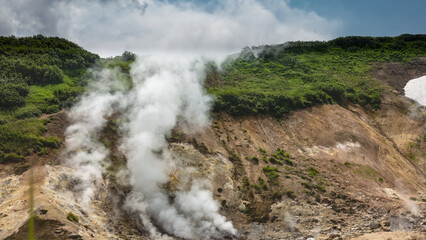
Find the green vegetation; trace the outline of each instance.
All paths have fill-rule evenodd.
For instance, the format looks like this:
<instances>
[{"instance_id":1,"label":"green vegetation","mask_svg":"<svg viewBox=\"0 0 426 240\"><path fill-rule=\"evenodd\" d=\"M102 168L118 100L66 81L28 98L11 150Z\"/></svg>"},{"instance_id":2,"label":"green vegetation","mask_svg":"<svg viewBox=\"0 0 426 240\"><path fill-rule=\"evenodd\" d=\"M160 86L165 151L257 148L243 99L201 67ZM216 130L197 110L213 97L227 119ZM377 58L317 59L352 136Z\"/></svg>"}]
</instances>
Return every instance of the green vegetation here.
<instances>
[{"instance_id":1,"label":"green vegetation","mask_svg":"<svg viewBox=\"0 0 426 240\"><path fill-rule=\"evenodd\" d=\"M266 191L267 189L268 191L268 186L264 180L264 178L263 180L260 176L258 179L258 183L259 182L261 188Z\"/></svg>"},{"instance_id":2,"label":"green vegetation","mask_svg":"<svg viewBox=\"0 0 426 240\"><path fill-rule=\"evenodd\" d=\"M250 158L251 161L256 164L259 164L259 158L255 156L255 157Z\"/></svg>"},{"instance_id":3,"label":"green vegetation","mask_svg":"<svg viewBox=\"0 0 426 240\"><path fill-rule=\"evenodd\" d=\"M296 197L296 196L293 191L288 190L287 192L286 190L286 194L288 198L295 199Z\"/></svg>"},{"instance_id":4,"label":"green vegetation","mask_svg":"<svg viewBox=\"0 0 426 240\"><path fill-rule=\"evenodd\" d=\"M278 117L293 110L298 110L318 104L341 104L354 103L374 109L379 109L381 102L381 88L367 73L374 62L407 62L415 58L426 55L426 35L410 35L406 34L396 37L344 37L325 42L290 42L279 45L244 48L238 58L227 61L221 66L221 70L211 62L207 66L207 82L208 91L217 97L214 107L215 112L224 111L236 116L263 113L270 114Z\"/></svg>"},{"instance_id":5,"label":"green vegetation","mask_svg":"<svg viewBox=\"0 0 426 240\"><path fill-rule=\"evenodd\" d=\"M353 168L353 172L357 175L362 177L374 180L375 178L376 180L379 175L379 173L373 168L367 165L353 164L351 164ZM379 182L383 182L383 178L381 181L378 177Z\"/></svg>"},{"instance_id":6,"label":"green vegetation","mask_svg":"<svg viewBox=\"0 0 426 240\"><path fill-rule=\"evenodd\" d=\"M70 221L78 223L79 222L79 218L71 212L69 212L66 216L66 218Z\"/></svg>"},{"instance_id":7,"label":"green vegetation","mask_svg":"<svg viewBox=\"0 0 426 240\"><path fill-rule=\"evenodd\" d=\"M6 37L0 36L0 162L14 162L23 160L25 156L34 153L42 154L47 153L46 147L55 148L59 147L61 141L56 137L44 137L40 136L47 130L44 125L48 122L37 119L44 113L54 113L65 107L70 106L83 91L87 74L87 68L93 66L100 56L88 52L72 42L56 37L45 37L41 35L30 37L17 38L13 36Z\"/></svg>"},{"instance_id":8,"label":"green vegetation","mask_svg":"<svg viewBox=\"0 0 426 240\"><path fill-rule=\"evenodd\" d=\"M277 168L268 166L267 166L263 168L263 171L266 176L271 184L277 185L279 184L278 179L279 176L277 172L278 171Z\"/></svg>"},{"instance_id":9,"label":"green vegetation","mask_svg":"<svg viewBox=\"0 0 426 240\"><path fill-rule=\"evenodd\" d=\"M319 172L316 168L312 167L308 167L307 170L308 170L308 174L310 177L314 177L318 175L319 173Z\"/></svg>"},{"instance_id":10,"label":"green vegetation","mask_svg":"<svg viewBox=\"0 0 426 240\"><path fill-rule=\"evenodd\" d=\"M294 164L294 162L287 158L285 158L284 161L284 163L290 166L293 166Z\"/></svg>"}]
</instances>

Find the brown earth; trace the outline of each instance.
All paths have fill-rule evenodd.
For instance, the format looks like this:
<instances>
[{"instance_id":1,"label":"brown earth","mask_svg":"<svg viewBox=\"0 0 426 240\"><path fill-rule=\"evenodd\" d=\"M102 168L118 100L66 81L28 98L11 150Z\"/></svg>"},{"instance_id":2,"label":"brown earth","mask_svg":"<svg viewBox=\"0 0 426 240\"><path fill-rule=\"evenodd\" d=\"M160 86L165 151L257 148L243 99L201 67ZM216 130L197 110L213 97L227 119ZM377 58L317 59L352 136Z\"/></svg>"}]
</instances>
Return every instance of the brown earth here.
<instances>
[{"instance_id":1,"label":"brown earth","mask_svg":"<svg viewBox=\"0 0 426 240\"><path fill-rule=\"evenodd\" d=\"M393 88L398 91L399 94L404 94L404 88L409 80L423 76L426 74L426 57L422 57L408 63L402 63L396 62L375 64L372 69L370 74L376 79L381 81L387 84Z\"/></svg>"},{"instance_id":2,"label":"brown earth","mask_svg":"<svg viewBox=\"0 0 426 240\"><path fill-rule=\"evenodd\" d=\"M426 59L422 58L409 65L393 63L373 67L371 75L384 82L385 90L381 109L374 112L355 106L323 105L292 113L280 119L262 115L237 118L224 114L216 114L211 125L201 134L189 135L176 128L170 139L170 149L175 153L179 166L195 166L198 171L192 177L206 176L212 183L211 189L221 206L221 213L231 220L240 233L239 239L306 239L310 237L317 239L426 239L426 203L421 201L426 198L425 122L425 108L399 94L408 80L426 74ZM48 156L29 156L28 161L33 163L35 193L36 239L63 239L67 238L100 239L147 239L147 232L137 230L134 222L129 221L129 216L115 212L128 190L116 183L114 174L125 159L117 149L118 139L113 127L110 123L101 136L108 144L112 152L113 164L90 210L86 210L76 202L71 191L70 175L75 170L61 165L61 149L50 149ZM28 183L31 172L19 165L8 164L1 167L0 174L0 239L26 239L28 212ZM64 140L64 132L69 123L64 110L56 114L43 116L51 119L46 135L55 135ZM177 171L172 173L169 189L179 188L180 179L185 173ZM70 211L80 218L78 223L67 220L66 216Z\"/></svg>"}]
</instances>

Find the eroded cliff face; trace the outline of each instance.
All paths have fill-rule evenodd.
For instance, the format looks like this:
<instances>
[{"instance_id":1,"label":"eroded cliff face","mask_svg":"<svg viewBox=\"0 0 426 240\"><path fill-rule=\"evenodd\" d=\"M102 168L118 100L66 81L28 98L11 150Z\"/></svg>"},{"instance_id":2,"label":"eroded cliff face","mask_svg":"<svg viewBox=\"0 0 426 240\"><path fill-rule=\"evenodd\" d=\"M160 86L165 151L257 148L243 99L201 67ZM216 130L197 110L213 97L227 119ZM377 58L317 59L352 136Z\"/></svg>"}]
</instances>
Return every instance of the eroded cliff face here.
<instances>
[{"instance_id":1,"label":"eroded cliff face","mask_svg":"<svg viewBox=\"0 0 426 240\"><path fill-rule=\"evenodd\" d=\"M169 173L170 181L163 187L165 191L186 189L194 181L201 181L204 188L209 188L220 207L220 213L230 220L238 230L240 239L306 239L310 237L317 239L352 239L400 239L409 235L413 239L425 238L426 226L425 218L426 210L426 178L425 108L395 92L394 85L384 85L385 91L381 109L374 112L355 106L322 105L290 114L280 119L262 115L236 118L223 113L214 115L212 125L201 134L191 135L180 129L175 129L169 139L171 152L175 159L176 169ZM142 224L122 209L124 198L129 192L129 185L119 173L125 159L117 148L117 139L111 126L107 126L101 137L106 139L114 159L94 201L88 206L80 206L72 191L73 182L70 177L75 170L61 165L63 156L57 151L44 156L32 156L34 178L36 225L36 239L150 239ZM30 171L24 171L21 165L3 164L0 176L0 239L25 239L27 235L29 200L28 186ZM51 118L47 134L53 134L63 138L63 133L68 124L65 111L45 117ZM70 212L79 217L78 222L68 220L66 216Z\"/></svg>"}]
</instances>

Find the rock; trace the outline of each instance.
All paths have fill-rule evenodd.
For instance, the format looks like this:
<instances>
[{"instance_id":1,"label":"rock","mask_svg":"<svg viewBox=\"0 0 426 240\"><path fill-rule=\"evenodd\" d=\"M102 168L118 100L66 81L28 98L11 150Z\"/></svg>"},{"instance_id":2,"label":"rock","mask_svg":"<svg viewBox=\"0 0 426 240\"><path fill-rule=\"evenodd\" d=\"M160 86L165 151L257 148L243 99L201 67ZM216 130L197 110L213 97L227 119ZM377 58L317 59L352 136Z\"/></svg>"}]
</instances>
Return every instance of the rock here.
<instances>
[{"instance_id":1,"label":"rock","mask_svg":"<svg viewBox=\"0 0 426 240\"><path fill-rule=\"evenodd\" d=\"M70 239L82 239L82 237L80 235L76 234L72 234L67 237Z\"/></svg>"},{"instance_id":2,"label":"rock","mask_svg":"<svg viewBox=\"0 0 426 240\"><path fill-rule=\"evenodd\" d=\"M246 205L243 203L241 203L238 207L239 210L241 211L245 211L246 209Z\"/></svg>"},{"instance_id":3,"label":"rock","mask_svg":"<svg viewBox=\"0 0 426 240\"><path fill-rule=\"evenodd\" d=\"M373 230L376 229L380 228L381 227L380 223L376 222L373 222L369 224L369 228Z\"/></svg>"}]
</instances>

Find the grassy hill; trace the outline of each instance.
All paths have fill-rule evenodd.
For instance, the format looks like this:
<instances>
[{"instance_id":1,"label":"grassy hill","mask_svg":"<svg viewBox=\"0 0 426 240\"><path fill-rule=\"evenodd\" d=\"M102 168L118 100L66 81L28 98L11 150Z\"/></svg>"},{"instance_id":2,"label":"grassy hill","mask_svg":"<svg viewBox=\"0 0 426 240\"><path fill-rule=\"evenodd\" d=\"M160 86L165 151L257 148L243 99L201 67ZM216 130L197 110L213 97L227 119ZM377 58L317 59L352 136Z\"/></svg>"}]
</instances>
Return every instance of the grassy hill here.
<instances>
[{"instance_id":1,"label":"grassy hill","mask_svg":"<svg viewBox=\"0 0 426 240\"><path fill-rule=\"evenodd\" d=\"M318 104L341 104L354 103L369 107L374 110L380 108L381 86L367 74L373 63L382 62L407 62L421 56L426 56L426 35L405 35L395 37L344 37L325 42L290 42L278 45L244 48L238 58L225 62L220 68L212 63L208 66L207 84L209 92L217 97L214 108L217 112L224 111L234 115L246 115L260 113L270 114L278 117L292 110L298 110Z\"/></svg>"},{"instance_id":2,"label":"grassy hill","mask_svg":"<svg viewBox=\"0 0 426 240\"><path fill-rule=\"evenodd\" d=\"M339 38L326 42L290 42L278 45L244 48L237 57L230 58L219 67L212 63L207 63L206 85L207 91L217 97L213 108L214 112L227 112L235 116L263 113L279 117L291 111L298 110L318 104L336 104L345 105L349 103L359 104L373 110L380 108L382 90L380 84L372 79L368 74L372 64L378 62L408 62L413 59L426 55L426 35L403 35L396 37L349 37ZM45 154L47 147L56 147L61 143L56 137L42 138L46 122L38 119L44 113L54 113L65 107L70 106L83 91L89 68L97 63L108 68L118 68L128 77L130 65L135 59L134 53L126 52L120 57L112 59L100 59L98 55L88 52L77 45L62 38L38 36L19 38L13 36L0 38L0 162L17 161L32 153ZM131 86L131 78L125 78L126 82Z\"/></svg>"},{"instance_id":3,"label":"grassy hill","mask_svg":"<svg viewBox=\"0 0 426 240\"><path fill-rule=\"evenodd\" d=\"M60 143L58 138L52 137L48 138L40 137L44 133L46 121L36 119L44 113L54 113L66 106L71 105L74 100L84 89L86 71L99 59L98 55L88 52L77 45L62 38L38 36L19 38L13 36L7 37L0 36L0 162L15 161L22 160L26 155L36 152L43 155L46 151L45 147L57 147Z\"/></svg>"}]
</instances>

